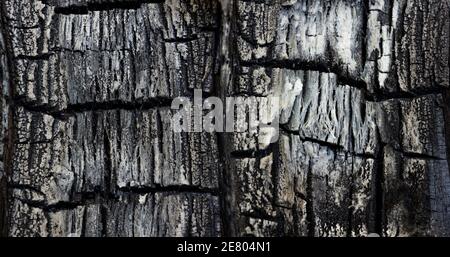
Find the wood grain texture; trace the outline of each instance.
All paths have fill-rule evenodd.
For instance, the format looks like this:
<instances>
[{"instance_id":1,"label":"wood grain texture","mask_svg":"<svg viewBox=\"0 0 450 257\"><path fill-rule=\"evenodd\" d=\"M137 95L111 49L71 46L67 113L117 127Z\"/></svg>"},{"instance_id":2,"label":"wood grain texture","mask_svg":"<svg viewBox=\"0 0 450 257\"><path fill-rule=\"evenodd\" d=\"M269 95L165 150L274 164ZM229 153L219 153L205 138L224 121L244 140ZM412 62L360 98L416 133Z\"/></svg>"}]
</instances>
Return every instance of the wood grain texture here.
<instances>
[{"instance_id":1,"label":"wood grain texture","mask_svg":"<svg viewBox=\"0 0 450 257\"><path fill-rule=\"evenodd\" d=\"M2 120L1 127L0 205L3 236L365 236L374 233L384 236L448 236L450 232L450 174L449 170L450 118L450 1L446 0L270 0L6 0L1 3L0 38L0 71ZM204 96L237 97L239 101L235 107L235 128L252 126L249 111L268 123L273 117L267 110L271 97L280 97L279 134L274 143L274 132L261 127L255 131L224 133L173 133L171 101L178 96L193 98L195 89L201 89Z\"/></svg>"}]
</instances>

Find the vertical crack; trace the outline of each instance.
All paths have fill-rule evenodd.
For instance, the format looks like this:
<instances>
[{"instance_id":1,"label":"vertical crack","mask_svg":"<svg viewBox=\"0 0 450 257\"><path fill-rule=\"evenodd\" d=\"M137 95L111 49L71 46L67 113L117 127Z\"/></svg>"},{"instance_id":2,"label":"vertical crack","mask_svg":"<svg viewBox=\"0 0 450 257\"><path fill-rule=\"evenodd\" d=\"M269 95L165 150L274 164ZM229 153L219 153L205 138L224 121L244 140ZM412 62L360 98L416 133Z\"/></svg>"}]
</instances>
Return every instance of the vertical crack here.
<instances>
[{"instance_id":1,"label":"vertical crack","mask_svg":"<svg viewBox=\"0 0 450 257\"><path fill-rule=\"evenodd\" d=\"M361 52L362 65L364 66L366 64L368 57L368 44L367 40L368 40L367 36L369 27L368 28L368 23L369 19L370 9L369 4L370 6L370 0L365 0L363 3L363 7L362 12L363 14L361 18L362 20L362 29L361 42L362 40L361 47L362 47Z\"/></svg>"},{"instance_id":2,"label":"vertical crack","mask_svg":"<svg viewBox=\"0 0 450 257\"><path fill-rule=\"evenodd\" d=\"M444 123L445 135L445 139L447 154L448 167L450 167L450 90L445 90L443 94L444 114Z\"/></svg>"},{"instance_id":3,"label":"vertical crack","mask_svg":"<svg viewBox=\"0 0 450 257\"><path fill-rule=\"evenodd\" d=\"M215 92L216 96L225 101L226 93L226 89L232 79L232 75L231 71L233 54L232 55L231 32L233 27L235 15L232 15L235 5L233 0L219 0L220 9L220 18L219 22L220 30L217 41L217 50L219 54L216 57L217 63L219 70L219 75L216 83ZM218 133L218 138L219 160L220 166L219 183L220 213L223 236L234 236L236 233L234 223L235 218L234 193L231 189L234 181L234 176L230 172L229 161L230 157L227 145L229 135L225 133ZM226 105L223 112L226 118Z\"/></svg>"},{"instance_id":4,"label":"vertical crack","mask_svg":"<svg viewBox=\"0 0 450 257\"><path fill-rule=\"evenodd\" d=\"M111 193L112 188L111 184L112 170L112 165L111 146L110 139L108 134L109 134L107 130L105 130L103 135L104 151L105 155L104 158L105 172L104 176L105 194L107 194ZM107 198L107 195L105 195L105 198Z\"/></svg>"},{"instance_id":5,"label":"vertical crack","mask_svg":"<svg viewBox=\"0 0 450 257\"><path fill-rule=\"evenodd\" d=\"M383 235L383 231L384 209L384 189L383 191L384 185L384 157L385 145L381 145L376 159L377 160L376 165L374 177L375 183L375 201L374 206L375 210L374 221L374 229L373 227L374 232L381 236ZM379 138L379 131L378 136Z\"/></svg>"},{"instance_id":6,"label":"vertical crack","mask_svg":"<svg viewBox=\"0 0 450 257\"><path fill-rule=\"evenodd\" d=\"M14 127L13 123L14 117L14 103L9 99L13 99L15 94L13 81L9 79L9 74L14 74L14 66L11 60L13 55L11 51L12 47L7 28L3 26L6 24L5 5L6 4L3 0L0 4L0 40L4 40L0 43L0 47L3 45L6 58L5 62L6 68L5 66L6 81L7 85L2 85L2 90L1 95L2 103L1 103L7 110L2 110L2 122L6 122L2 125L3 132L5 133L1 139L4 146L3 153L3 169L4 173L0 180L0 236L7 236L9 232L8 230L9 218L8 211L9 197L8 178L11 176L12 172L14 145ZM7 118L3 117L5 111ZM7 86L6 90L3 86ZM3 83L3 78L0 82ZM3 105L3 101L6 103Z\"/></svg>"},{"instance_id":7,"label":"vertical crack","mask_svg":"<svg viewBox=\"0 0 450 257\"><path fill-rule=\"evenodd\" d=\"M308 166L306 196L306 217L308 236L310 237L314 237L315 235L315 226L316 228L315 219L313 201L313 189L312 182L313 176L312 172L311 161L309 160Z\"/></svg>"},{"instance_id":8,"label":"vertical crack","mask_svg":"<svg viewBox=\"0 0 450 257\"><path fill-rule=\"evenodd\" d=\"M111 182L112 172L112 166L111 145L109 136L107 130L104 130L103 133L104 155L104 168L105 166L104 183L105 187L104 194L104 199L108 199L108 195L112 193L111 188L112 190ZM101 234L104 238L108 236L107 231L107 225L108 219L107 221L108 213L107 202L101 205L100 214L101 212L101 219L102 229Z\"/></svg>"},{"instance_id":9,"label":"vertical crack","mask_svg":"<svg viewBox=\"0 0 450 257\"><path fill-rule=\"evenodd\" d=\"M355 180L354 169L355 171L354 162L356 161L355 158L352 158L352 163L351 167L352 173L350 177L350 182L348 195L349 199L348 217L348 227L346 233L347 231L347 237L351 237L352 235L353 230L353 226L354 212L355 208L353 205L353 199L355 195L354 190L355 190L354 186Z\"/></svg>"},{"instance_id":10,"label":"vertical crack","mask_svg":"<svg viewBox=\"0 0 450 257\"><path fill-rule=\"evenodd\" d=\"M101 226L102 224L101 231L101 236L103 237L107 237L108 235L107 230L107 226L108 210L106 204L107 203L103 203L100 207L100 212Z\"/></svg>"},{"instance_id":11,"label":"vertical crack","mask_svg":"<svg viewBox=\"0 0 450 257\"><path fill-rule=\"evenodd\" d=\"M81 225L81 229L80 236L82 237L86 237L87 220L89 218L87 217L88 213L87 208L84 208L83 213L83 215Z\"/></svg>"}]
</instances>

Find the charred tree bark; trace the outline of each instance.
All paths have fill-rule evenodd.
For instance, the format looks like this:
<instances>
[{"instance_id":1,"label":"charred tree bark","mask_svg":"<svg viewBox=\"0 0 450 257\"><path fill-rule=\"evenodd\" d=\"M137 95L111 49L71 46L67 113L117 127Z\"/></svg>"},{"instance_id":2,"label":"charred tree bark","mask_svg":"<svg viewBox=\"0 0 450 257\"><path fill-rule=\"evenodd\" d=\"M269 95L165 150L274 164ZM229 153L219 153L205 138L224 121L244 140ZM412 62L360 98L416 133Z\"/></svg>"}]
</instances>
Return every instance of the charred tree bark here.
<instances>
[{"instance_id":1,"label":"charred tree bark","mask_svg":"<svg viewBox=\"0 0 450 257\"><path fill-rule=\"evenodd\" d=\"M446 0L220 0L6 0L1 2L0 39L0 71L2 120L1 127L0 213L2 235L9 236L363 236L374 233L386 236L441 236L450 234L450 174L449 170L450 120L450 1ZM273 144L274 130L263 128L254 133L177 133L173 132L171 101L179 95L193 99L194 89L201 89L204 96L233 97L257 102L257 107L250 110L244 105L234 107L237 126L249 126L249 112L256 112L261 120L270 121L275 117L265 111L271 96L281 97L280 129L278 140Z\"/></svg>"}]
</instances>

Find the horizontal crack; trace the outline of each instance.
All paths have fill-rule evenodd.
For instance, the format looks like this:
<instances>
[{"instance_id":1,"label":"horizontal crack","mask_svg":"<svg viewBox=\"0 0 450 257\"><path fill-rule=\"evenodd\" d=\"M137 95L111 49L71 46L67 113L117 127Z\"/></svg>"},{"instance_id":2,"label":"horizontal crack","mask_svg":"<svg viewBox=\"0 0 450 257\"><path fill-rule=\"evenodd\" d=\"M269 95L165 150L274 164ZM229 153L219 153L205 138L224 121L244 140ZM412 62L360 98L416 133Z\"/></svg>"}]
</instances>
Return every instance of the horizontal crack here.
<instances>
[{"instance_id":1,"label":"horizontal crack","mask_svg":"<svg viewBox=\"0 0 450 257\"><path fill-rule=\"evenodd\" d=\"M132 110L143 110L155 108L160 107L170 107L173 99L167 98L154 98L143 101L129 102L119 101L99 102L101 103L93 102L86 103L80 104L76 104L68 105L68 109L62 110L65 112L80 112L96 110L113 110L117 109Z\"/></svg>"},{"instance_id":2,"label":"horizontal crack","mask_svg":"<svg viewBox=\"0 0 450 257\"><path fill-rule=\"evenodd\" d=\"M276 217L270 216L264 213L256 211L251 211L253 212L248 212L242 213L242 216L249 218L257 219L261 220L265 220L275 222L279 222L279 221Z\"/></svg>"},{"instance_id":3,"label":"horizontal crack","mask_svg":"<svg viewBox=\"0 0 450 257\"><path fill-rule=\"evenodd\" d=\"M121 52L132 53L133 51L134 50L130 48L126 48L108 49L101 49L103 48L95 49L73 49L65 47L54 47L54 48L49 49L55 53L67 53L65 52L72 53L76 53L84 55L84 54L95 53L110 53Z\"/></svg>"},{"instance_id":4,"label":"horizontal crack","mask_svg":"<svg viewBox=\"0 0 450 257\"><path fill-rule=\"evenodd\" d=\"M433 87L428 89L414 92L403 92L405 91L399 92L385 93L371 94L371 97L367 97L368 101L371 102L383 102L393 100L406 100L418 98L430 95L438 95L443 94L444 90L445 89Z\"/></svg>"},{"instance_id":5,"label":"horizontal crack","mask_svg":"<svg viewBox=\"0 0 450 257\"><path fill-rule=\"evenodd\" d=\"M355 157L359 157L367 159L376 159L376 155L375 154L363 153L358 153L351 151L347 150L342 146L334 143L328 142L322 140L306 137L301 136L299 132L297 131L293 131L288 129L284 126L281 126L282 132L280 132L289 135L295 135L299 137L302 142L307 142L314 143L323 147L325 147L335 151L340 151L353 156Z\"/></svg>"},{"instance_id":6,"label":"horizontal crack","mask_svg":"<svg viewBox=\"0 0 450 257\"><path fill-rule=\"evenodd\" d=\"M72 210L84 204L80 202L58 202L54 204L49 204L44 200L33 200L23 199L15 197L13 197L14 199L19 201L31 207L35 208L40 209L46 212L55 212L63 210Z\"/></svg>"},{"instance_id":7,"label":"horizontal crack","mask_svg":"<svg viewBox=\"0 0 450 257\"><path fill-rule=\"evenodd\" d=\"M67 15L73 14L77 15L87 14L91 11L106 11L116 9L122 9L126 10L131 9L139 9L143 4L148 3L163 3L165 0L134 0L132 1L119 1L103 3L87 3L83 5L56 6L55 7L55 13ZM46 1L51 5L53 4L49 1Z\"/></svg>"},{"instance_id":8,"label":"horizontal crack","mask_svg":"<svg viewBox=\"0 0 450 257\"><path fill-rule=\"evenodd\" d=\"M311 71L315 71L323 73L332 73L336 75L338 84L352 87L361 90L365 100L372 102L380 102L397 99L412 99L433 94L443 94L446 89L439 85L435 85L425 89L416 89L412 92L399 91L397 92L371 92L368 90L366 82L357 78L352 78L348 76L342 75L338 69L330 67L330 65L322 63L293 60L275 60L273 61L260 62L258 61L240 61L241 66L246 67L257 66L294 70Z\"/></svg>"},{"instance_id":9,"label":"horizontal crack","mask_svg":"<svg viewBox=\"0 0 450 257\"><path fill-rule=\"evenodd\" d=\"M30 185L18 184L13 183L9 183L8 186L8 188L19 190L27 190L31 191L40 195L44 195L44 193L38 189Z\"/></svg>"},{"instance_id":10,"label":"horizontal crack","mask_svg":"<svg viewBox=\"0 0 450 257\"><path fill-rule=\"evenodd\" d=\"M188 43L199 39L198 35L192 35L191 37L181 38L164 38L163 41L167 43Z\"/></svg>"},{"instance_id":11,"label":"horizontal crack","mask_svg":"<svg viewBox=\"0 0 450 257\"><path fill-rule=\"evenodd\" d=\"M422 153L406 152L403 151L403 152L400 151L401 154L405 157L413 159L431 160L443 161L447 159L444 158L441 158L434 156Z\"/></svg>"},{"instance_id":12,"label":"horizontal crack","mask_svg":"<svg viewBox=\"0 0 450 257\"><path fill-rule=\"evenodd\" d=\"M239 159L258 158L263 158L268 156L273 153L272 145L267 148L268 149L256 150L240 150L232 151L230 154L232 158Z\"/></svg>"},{"instance_id":13,"label":"horizontal crack","mask_svg":"<svg viewBox=\"0 0 450 257\"><path fill-rule=\"evenodd\" d=\"M55 53L41 53L43 54L35 55L19 55L15 57L16 59L23 60L47 60Z\"/></svg>"},{"instance_id":14,"label":"horizontal crack","mask_svg":"<svg viewBox=\"0 0 450 257\"><path fill-rule=\"evenodd\" d=\"M156 185L151 187L124 187L118 188L118 191L126 193L144 194L155 193L171 193L182 194L180 193L189 194L208 194L216 196L219 195L219 190L212 188L204 188L196 186L186 185L180 185L160 186Z\"/></svg>"},{"instance_id":15,"label":"horizontal crack","mask_svg":"<svg viewBox=\"0 0 450 257\"><path fill-rule=\"evenodd\" d=\"M303 141L314 143L331 149L342 151L344 151L344 147L340 145L333 143L320 140L312 138L305 137L301 137L299 138Z\"/></svg>"},{"instance_id":16,"label":"horizontal crack","mask_svg":"<svg viewBox=\"0 0 450 257\"><path fill-rule=\"evenodd\" d=\"M74 104L68 105L66 109L59 110L55 108L44 106L34 106L29 103L24 102L23 99L16 99L15 104L22 107L27 110L33 112L37 112L45 114L50 115L58 119L66 119L74 113L79 113L84 112L93 111L124 110L136 111L143 110L147 110L157 108L166 107L170 107L173 99L169 98L153 98L142 101L130 102L118 101L96 102L90 102L79 104Z\"/></svg>"},{"instance_id":17,"label":"horizontal crack","mask_svg":"<svg viewBox=\"0 0 450 257\"><path fill-rule=\"evenodd\" d=\"M49 205L46 200L33 200L17 198L14 198L34 208L38 208L48 212L55 212L63 210L71 210L90 203L98 203L105 202L105 200L117 200L119 199L118 195L111 193L107 193L100 191L94 192L78 192L74 193L74 198L70 201L60 201ZM220 192L218 189L195 187L197 186L181 185L166 186L162 187L157 185L153 187L133 187L119 188L117 192L140 195L149 194L165 193L168 194L208 194L214 196L218 196ZM25 190L31 188L27 185L13 185L12 189L21 189Z\"/></svg>"},{"instance_id":18,"label":"horizontal crack","mask_svg":"<svg viewBox=\"0 0 450 257\"><path fill-rule=\"evenodd\" d=\"M297 131L293 131L286 128L286 126L281 126L282 132L282 133L299 136L302 141L307 142L315 143L322 146L341 151L344 150L344 147L340 145L324 141L312 138L305 137L301 136L299 132Z\"/></svg>"},{"instance_id":19,"label":"horizontal crack","mask_svg":"<svg viewBox=\"0 0 450 257\"><path fill-rule=\"evenodd\" d=\"M260 66L272 68L277 68L293 70L314 71L325 73L332 73L336 75L338 83L344 84L350 86L363 90L367 90L367 85L363 80L359 80L348 76L341 75L342 72L335 68L331 68L330 65L322 63L314 62L310 62L295 60L275 60L273 61L260 62L258 61L241 61L240 64L245 67L254 66Z\"/></svg>"}]
</instances>

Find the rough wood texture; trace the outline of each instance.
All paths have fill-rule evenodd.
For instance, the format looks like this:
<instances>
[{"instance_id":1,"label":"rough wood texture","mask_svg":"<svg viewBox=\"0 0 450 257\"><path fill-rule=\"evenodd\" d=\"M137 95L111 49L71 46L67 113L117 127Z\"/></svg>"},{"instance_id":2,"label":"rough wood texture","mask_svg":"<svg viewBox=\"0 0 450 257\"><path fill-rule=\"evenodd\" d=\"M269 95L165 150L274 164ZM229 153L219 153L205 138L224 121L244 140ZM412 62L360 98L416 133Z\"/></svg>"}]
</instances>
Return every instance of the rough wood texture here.
<instances>
[{"instance_id":1,"label":"rough wood texture","mask_svg":"<svg viewBox=\"0 0 450 257\"><path fill-rule=\"evenodd\" d=\"M149 3L143 1L40 1L7 1L2 4L2 15L9 46L9 57L13 67L10 85L14 90L14 106L9 114L13 121L11 134L13 149L10 155L12 159L8 183L7 226L8 236L215 236L221 234L219 195L219 169L217 135L209 133L184 134L174 133L172 129L170 103L175 96L192 96L192 89L202 89L206 94L213 91L218 29L218 2L184 1L167 1L163 3Z\"/></svg>"},{"instance_id":2,"label":"rough wood texture","mask_svg":"<svg viewBox=\"0 0 450 257\"><path fill-rule=\"evenodd\" d=\"M242 135L224 135L228 162L226 168L227 215L231 221L227 229L233 235L279 236L285 235L334 236L364 236L374 232L384 236L448 235L450 226L449 207L448 129L449 107L449 1L386 1L380 0L358 1L304 1L300 0L272 1L242 1L232 1L228 10L230 27L225 33L230 39L228 58L222 68L223 96L240 95L259 98L260 103L268 96L281 96L280 137L277 143L262 147L257 143L264 134Z\"/></svg>"},{"instance_id":3,"label":"rough wood texture","mask_svg":"<svg viewBox=\"0 0 450 257\"><path fill-rule=\"evenodd\" d=\"M450 131L450 0L215 0L5 0L0 3L0 82L2 86L1 109L0 215L2 236L362 236L374 233L384 236L448 236L450 232L450 180L449 161ZM192 98L194 89L201 89L204 96L239 97L239 103L256 102L256 106L236 105L236 127L250 126L249 111L268 122L275 117L266 110L272 96L280 97L279 136L272 144L273 131L261 127L258 131L226 133L173 133L171 102L177 96Z\"/></svg>"}]
</instances>

